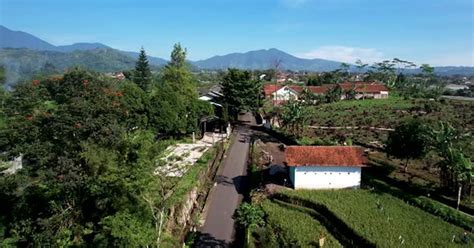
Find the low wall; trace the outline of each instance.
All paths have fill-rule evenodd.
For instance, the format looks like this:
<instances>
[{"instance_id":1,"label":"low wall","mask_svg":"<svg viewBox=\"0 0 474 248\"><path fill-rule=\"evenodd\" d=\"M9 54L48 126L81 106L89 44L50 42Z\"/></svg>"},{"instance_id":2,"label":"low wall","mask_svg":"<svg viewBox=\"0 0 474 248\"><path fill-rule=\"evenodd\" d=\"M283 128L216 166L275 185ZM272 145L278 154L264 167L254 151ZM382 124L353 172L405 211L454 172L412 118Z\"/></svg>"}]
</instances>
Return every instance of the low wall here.
<instances>
[{"instance_id":1,"label":"low wall","mask_svg":"<svg viewBox=\"0 0 474 248\"><path fill-rule=\"evenodd\" d=\"M215 155L208 161L207 166L204 170L201 170L196 179L196 183L183 198L181 203L170 208L166 230L181 242L185 239L185 236L190 229L194 228L197 224L194 217L199 215L202 211L210 190L220 164L224 156L226 150L225 146L225 142L221 142L212 149L215 149Z\"/></svg>"}]
</instances>

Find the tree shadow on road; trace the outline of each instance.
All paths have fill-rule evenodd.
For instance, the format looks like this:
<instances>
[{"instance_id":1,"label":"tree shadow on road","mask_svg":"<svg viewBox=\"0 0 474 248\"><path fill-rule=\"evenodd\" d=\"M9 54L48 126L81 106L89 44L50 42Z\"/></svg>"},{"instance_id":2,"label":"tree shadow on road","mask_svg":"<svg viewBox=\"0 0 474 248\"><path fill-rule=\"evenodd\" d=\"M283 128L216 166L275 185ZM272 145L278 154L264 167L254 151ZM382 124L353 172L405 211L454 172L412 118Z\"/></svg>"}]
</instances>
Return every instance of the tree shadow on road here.
<instances>
[{"instance_id":1,"label":"tree shadow on road","mask_svg":"<svg viewBox=\"0 0 474 248\"><path fill-rule=\"evenodd\" d=\"M216 239L216 238L207 233L202 233L198 232L196 242L192 247L200 248L209 247L215 248L214 247L218 248L223 247L227 248L231 246L228 244L223 240Z\"/></svg>"},{"instance_id":2,"label":"tree shadow on road","mask_svg":"<svg viewBox=\"0 0 474 248\"><path fill-rule=\"evenodd\" d=\"M249 189L248 180L247 176L237 176L232 179L233 183L238 194L244 195L244 197L249 193L248 191Z\"/></svg>"}]
</instances>

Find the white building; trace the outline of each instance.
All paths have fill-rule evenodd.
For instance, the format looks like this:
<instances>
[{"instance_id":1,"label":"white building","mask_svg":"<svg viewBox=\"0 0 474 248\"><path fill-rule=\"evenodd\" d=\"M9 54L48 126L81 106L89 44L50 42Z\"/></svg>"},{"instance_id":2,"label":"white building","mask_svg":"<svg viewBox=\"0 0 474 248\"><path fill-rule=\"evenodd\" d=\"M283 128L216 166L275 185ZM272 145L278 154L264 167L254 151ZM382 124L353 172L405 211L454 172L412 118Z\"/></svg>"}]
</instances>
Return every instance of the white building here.
<instances>
[{"instance_id":1,"label":"white building","mask_svg":"<svg viewBox=\"0 0 474 248\"><path fill-rule=\"evenodd\" d=\"M367 164L367 159L362 148L353 146L290 146L285 149L286 163L289 169L289 173L290 179L295 189L328 189L351 188L356 188L360 187L361 177L361 168Z\"/></svg>"},{"instance_id":2,"label":"white building","mask_svg":"<svg viewBox=\"0 0 474 248\"><path fill-rule=\"evenodd\" d=\"M389 89L385 85L374 82L344 82L346 83L334 84L325 84L321 86L311 86L291 85L269 84L265 84L263 88L265 97L267 99L271 99L275 105L286 103L289 99L297 100L305 88L316 95L324 95L331 89L338 86L340 87L343 93L341 96L341 100L346 99L346 94L352 90L355 90L355 99L363 99L367 98L380 99L385 99L389 97Z\"/></svg>"},{"instance_id":3,"label":"white building","mask_svg":"<svg viewBox=\"0 0 474 248\"><path fill-rule=\"evenodd\" d=\"M288 86L284 86L273 93L272 94L272 99L276 101L282 101L297 100L298 98L299 93L295 90Z\"/></svg>"}]
</instances>

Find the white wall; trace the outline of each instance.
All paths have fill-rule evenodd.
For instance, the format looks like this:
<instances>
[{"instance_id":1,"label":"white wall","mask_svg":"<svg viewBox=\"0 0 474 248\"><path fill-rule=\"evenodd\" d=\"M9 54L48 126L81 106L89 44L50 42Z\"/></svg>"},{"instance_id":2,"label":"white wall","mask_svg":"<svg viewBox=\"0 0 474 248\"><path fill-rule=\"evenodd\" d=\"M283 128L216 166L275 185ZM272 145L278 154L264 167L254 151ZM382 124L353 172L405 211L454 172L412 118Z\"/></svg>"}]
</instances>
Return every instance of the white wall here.
<instances>
[{"instance_id":1,"label":"white wall","mask_svg":"<svg viewBox=\"0 0 474 248\"><path fill-rule=\"evenodd\" d=\"M296 100L298 99L298 95L291 89L289 87L285 86L273 93L273 100L283 100L287 101L291 99Z\"/></svg>"},{"instance_id":2,"label":"white wall","mask_svg":"<svg viewBox=\"0 0 474 248\"><path fill-rule=\"evenodd\" d=\"M300 167L290 167L290 179L293 184L295 189L322 189L341 188L345 188L360 187L361 175L361 167L338 167L316 166L302 166Z\"/></svg>"}]
</instances>

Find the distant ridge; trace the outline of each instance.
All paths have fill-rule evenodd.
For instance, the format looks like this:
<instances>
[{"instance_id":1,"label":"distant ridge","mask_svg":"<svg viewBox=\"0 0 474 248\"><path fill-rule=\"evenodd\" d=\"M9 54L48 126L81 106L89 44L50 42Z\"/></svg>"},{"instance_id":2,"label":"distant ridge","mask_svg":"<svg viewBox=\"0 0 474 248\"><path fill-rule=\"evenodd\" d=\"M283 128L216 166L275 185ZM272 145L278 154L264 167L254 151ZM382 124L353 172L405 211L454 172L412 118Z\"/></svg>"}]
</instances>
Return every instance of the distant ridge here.
<instances>
[{"instance_id":1,"label":"distant ridge","mask_svg":"<svg viewBox=\"0 0 474 248\"><path fill-rule=\"evenodd\" d=\"M321 59L307 59L299 58L274 48L264 50L266 49L251 51L243 53L233 53L221 56L216 56L203 60L195 61L194 65L199 68L214 69L238 68L243 69L265 69L274 68L278 65L279 69L292 70L324 71L334 70L340 67L340 62Z\"/></svg>"},{"instance_id":2,"label":"distant ridge","mask_svg":"<svg viewBox=\"0 0 474 248\"><path fill-rule=\"evenodd\" d=\"M28 48L34 50L49 50L51 51L56 49L56 47L49 43L45 41L30 34L20 31L13 31L1 25L0 26L0 48Z\"/></svg>"},{"instance_id":3,"label":"distant ridge","mask_svg":"<svg viewBox=\"0 0 474 248\"><path fill-rule=\"evenodd\" d=\"M115 49L101 43L89 43L83 42L70 45L55 46L37 37L27 33L20 31L14 31L0 25L0 48L25 48L33 50L42 51L50 51L63 52L67 53L75 51L84 51L100 49L112 49L117 51L134 59L138 58L138 52L123 51ZM165 59L149 56L149 60L151 64L158 65L163 65L167 63Z\"/></svg>"},{"instance_id":4,"label":"distant ridge","mask_svg":"<svg viewBox=\"0 0 474 248\"><path fill-rule=\"evenodd\" d=\"M67 66L78 66L97 71L112 71L133 69L134 63L138 56L138 52L124 51L118 50L101 43L75 43L71 45L56 46L28 33L20 31L14 31L0 25L0 64L4 65L8 71L13 71L14 76L8 78L18 78L20 74L25 76L37 74L42 71L44 66L60 70ZM268 69L277 67L282 70L305 71L314 71L319 72L335 70L340 67L341 62L322 59L306 59L297 57L275 48L252 51L215 56L207 59L195 61L189 61L193 69L207 69L211 70L232 68L247 69ZM474 75L474 67L460 66L446 66L444 67L435 67L435 73L442 75L463 75L467 76ZM150 64L156 68L166 64L167 60L161 58L149 56ZM419 69L407 70L407 73L419 73Z\"/></svg>"}]
</instances>

